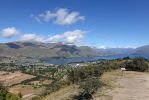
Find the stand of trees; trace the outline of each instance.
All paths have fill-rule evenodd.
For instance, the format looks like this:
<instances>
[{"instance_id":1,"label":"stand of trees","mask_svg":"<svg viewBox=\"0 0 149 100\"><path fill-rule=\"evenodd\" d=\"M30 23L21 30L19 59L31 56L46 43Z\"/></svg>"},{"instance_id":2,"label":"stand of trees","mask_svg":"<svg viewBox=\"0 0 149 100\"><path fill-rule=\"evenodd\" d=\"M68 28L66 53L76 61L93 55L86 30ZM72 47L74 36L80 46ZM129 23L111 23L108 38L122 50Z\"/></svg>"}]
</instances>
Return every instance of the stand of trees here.
<instances>
[{"instance_id":1,"label":"stand of trees","mask_svg":"<svg viewBox=\"0 0 149 100\"><path fill-rule=\"evenodd\" d=\"M9 93L7 87L6 87L1 84L0 85L0 100L21 100L21 98L11 93Z\"/></svg>"},{"instance_id":2,"label":"stand of trees","mask_svg":"<svg viewBox=\"0 0 149 100\"><path fill-rule=\"evenodd\" d=\"M82 90L82 91L79 96L75 97L76 99L83 100L90 99L92 98L92 94L96 92L99 87L101 87L101 80L100 82L99 78L103 73L103 68L102 68L98 66L94 65L95 66L88 66L80 67L73 69L70 71L69 72L68 77L70 81L74 84L74 83L80 85L80 87Z\"/></svg>"}]
</instances>

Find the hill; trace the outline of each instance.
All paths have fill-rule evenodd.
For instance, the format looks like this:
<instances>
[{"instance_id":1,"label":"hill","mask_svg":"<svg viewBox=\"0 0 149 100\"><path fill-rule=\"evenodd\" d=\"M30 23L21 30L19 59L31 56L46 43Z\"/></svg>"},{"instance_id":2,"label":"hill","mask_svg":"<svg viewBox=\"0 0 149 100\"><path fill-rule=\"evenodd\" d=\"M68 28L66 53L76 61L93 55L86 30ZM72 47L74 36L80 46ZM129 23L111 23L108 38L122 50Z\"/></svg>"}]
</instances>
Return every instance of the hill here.
<instances>
[{"instance_id":1,"label":"hill","mask_svg":"<svg viewBox=\"0 0 149 100\"><path fill-rule=\"evenodd\" d=\"M105 49L98 49L99 52L104 53L109 55L113 55L126 54L131 54L135 51L134 50L133 48L107 48Z\"/></svg>"},{"instance_id":2,"label":"hill","mask_svg":"<svg viewBox=\"0 0 149 100\"><path fill-rule=\"evenodd\" d=\"M108 55L112 55L127 54L147 55L149 55L149 45L144 46L136 48L137 49L129 48L111 48L101 49L93 48L86 46L80 46L70 45L62 43L49 43L31 42L11 42L9 43L0 43L0 57L5 57L18 58L22 57L33 58L63 58L80 57L98 56Z\"/></svg>"},{"instance_id":3,"label":"hill","mask_svg":"<svg viewBox=\"0 0 149 100\"><path fill-rule=\"evenodd\" d=\"M61 43L47 43L31 42L12 42L10 43L1 43L0 46L0 55L1 57L5 56L10 57L25 57L40 58L44 58L61 57L69 57L67 58L72 57L93 56L97 56L104 55L99 52L98 52L92 48L91 48L87 46L82 46L78 47L74 45L69 45Z\"/></svg>"},{"instance_id":4,"label":"hill","mask_svg":"<svg viewBox=\"0 0 149 100\"><path fill-rule=\"evenodd\" d=\"M143 55L149 55L149 45L144 45L146 46L142 46L135 49L134 54Z\"/></svg>"}]
</instances>

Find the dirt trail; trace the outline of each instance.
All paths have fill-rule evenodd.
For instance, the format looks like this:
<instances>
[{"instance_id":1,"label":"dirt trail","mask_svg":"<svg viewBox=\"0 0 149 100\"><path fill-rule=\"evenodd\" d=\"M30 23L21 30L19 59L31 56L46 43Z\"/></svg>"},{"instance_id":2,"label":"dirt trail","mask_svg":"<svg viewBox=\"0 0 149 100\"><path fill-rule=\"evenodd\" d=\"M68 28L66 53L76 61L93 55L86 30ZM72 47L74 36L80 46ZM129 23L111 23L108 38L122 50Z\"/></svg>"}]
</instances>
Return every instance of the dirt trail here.
<instances>
[{"instance_id":1,"label":"dirt trail","mask_svg":"<svg viewBox=\"0 0 149 100\"><path fill-rule=\"evenodd\" d=\"M97 100L149 100L149 74L147 73L135 72L131 72L127 71L129 72L125 72L125 76L123 77L118 77L120 78L116 79L116 82L119 86L109 91L105 94L103 94L107 96L103 96L99 98L94 99Z\"/></svg>"}]
</instances>

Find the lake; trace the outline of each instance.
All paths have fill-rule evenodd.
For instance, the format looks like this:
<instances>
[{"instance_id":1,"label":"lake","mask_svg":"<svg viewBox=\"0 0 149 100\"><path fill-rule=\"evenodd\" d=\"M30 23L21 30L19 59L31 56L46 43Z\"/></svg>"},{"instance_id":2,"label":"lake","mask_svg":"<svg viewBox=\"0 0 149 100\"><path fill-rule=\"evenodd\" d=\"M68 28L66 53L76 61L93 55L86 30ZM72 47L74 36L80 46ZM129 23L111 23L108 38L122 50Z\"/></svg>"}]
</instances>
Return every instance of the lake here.
<instances>
[{"instance_id":1,"label":"lake","mask_svg":"<svg viewBox=\"0 0 149 100\"><path fill-rule=\"evenodd\" d=\"M104 59L105 60L110 60L114 59L123 58L129 56L131 58L139 57L143 57L147 59L149 59L149 56L143 55L116 55L112 56L103 56L89 57L82 57L68 58L55 58L44 61L47 63L60 65L63 64L73 63L78 62L87 62L100 60Z\"/></svg>"}]
</instances>

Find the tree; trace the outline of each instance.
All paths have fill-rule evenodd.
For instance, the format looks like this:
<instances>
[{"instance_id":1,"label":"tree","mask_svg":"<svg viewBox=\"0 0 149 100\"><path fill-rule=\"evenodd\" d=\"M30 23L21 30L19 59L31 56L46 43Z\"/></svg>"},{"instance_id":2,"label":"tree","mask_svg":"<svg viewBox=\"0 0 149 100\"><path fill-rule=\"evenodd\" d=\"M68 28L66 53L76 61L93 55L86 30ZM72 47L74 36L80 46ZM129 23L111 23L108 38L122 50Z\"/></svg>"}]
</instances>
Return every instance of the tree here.
<instances>
[{"instance_id":1,"label":"tree","mask_svg":"<svg viewBox=\"0 0 149 100\"><path fill-rule=\"evenodd\" d=\"M0 85L0 97L3 98L4 97L5 99L5 95L6 96L8 92L8 88L4 86L1 84Z\"/></svg>"},{"instance_id":2,"label":"tree","mask_svg":"<svg viewBox=\"0 0 149 100\"><path fill-rule=\"evenodd\" d=\"M0 100L21 100L19 97L13 94L8 92L8 88L4 86L1 84L0 85Z\"/></svg>"},{"instance_id":3,"label":"tree","mask_svg":"<svg viewBox=\"0 0 149 100\"><path fill-rule=\"evenodd\" d=\"M78 96L73 97L79 100L88 100L92 98L92 94L96 92L98 88L100 88L102 85L101 81L96 77L91 77L87 78L83 81L80 83L80 88L84 90L79 94L81 95Z\"/></svg>"},{"instance_id":4,"label":"tree","mask_svg":"<svg viewBox=\"0 0 149 100\"><path fill-rule=\"evenodd\" d=\"M88 93L91 94L95 92L95 90L96 92L98 88L102 86L102 84L99 80L98 78L94 77L90 77L84 80L84 81L80 83L80 87L84 90L84 93Z\"/></svg>"},{"instance_id":5,"label":"tree","mask_svg":"<svg viewBox=\"0 0 149 100\"><path fill-rule=\"evenodd\" d=\"M75 73L74 69L72 69L68 71L68 78L74 85L75 81L75 74L73 73Z\"/></svg>"}]
</instances>

